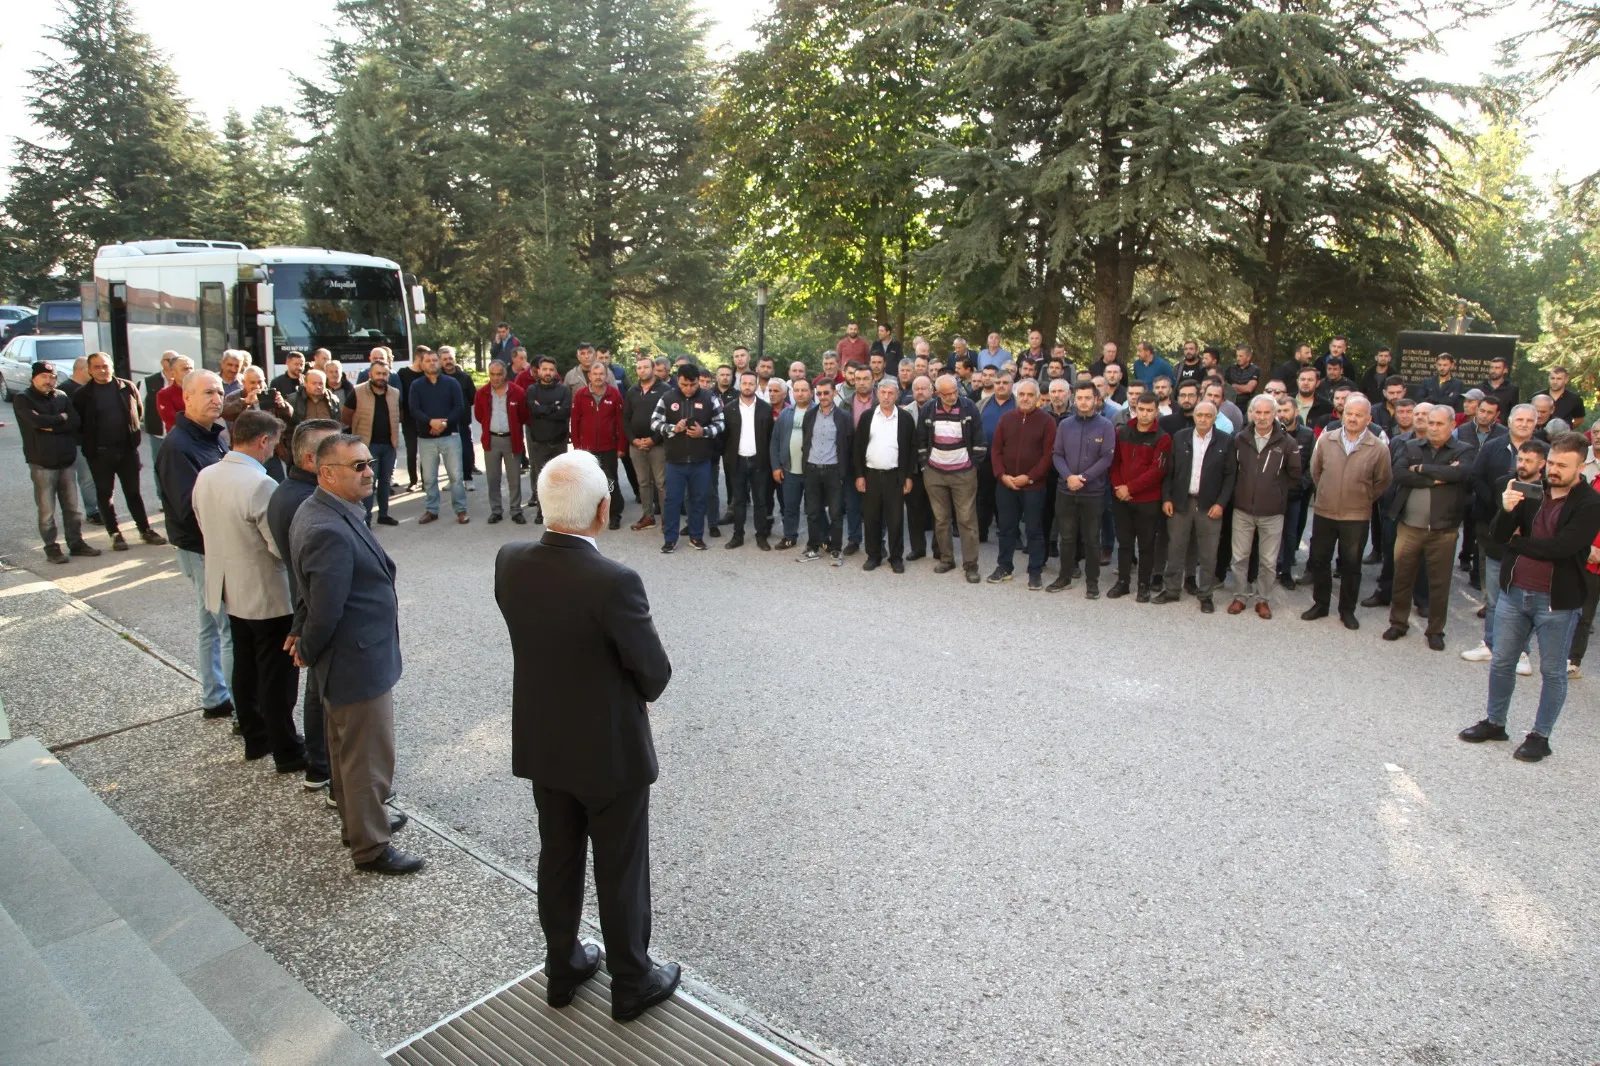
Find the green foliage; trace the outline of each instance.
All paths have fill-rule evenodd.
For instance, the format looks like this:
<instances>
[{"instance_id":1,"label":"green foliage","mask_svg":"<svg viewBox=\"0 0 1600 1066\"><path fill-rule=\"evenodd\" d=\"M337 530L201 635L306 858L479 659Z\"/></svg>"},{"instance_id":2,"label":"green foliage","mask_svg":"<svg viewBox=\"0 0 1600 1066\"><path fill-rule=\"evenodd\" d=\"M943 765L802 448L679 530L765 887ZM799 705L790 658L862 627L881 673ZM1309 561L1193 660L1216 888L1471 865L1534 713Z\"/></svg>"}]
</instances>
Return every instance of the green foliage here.
<instances>
[{"instance_id":1,"label":"green foliage","mask_svg":"<svg viewBox=\"0 0 1600 1066\"><path fill-rule=\"evenodd\" d=\"M248 126L235 111L230 110L225 118L221 148L221 162L208 218L208 234L214 238L239 241L251 247L298 244L304 237L304 224L298 194L295 142L286 113L280 108L261 108Z\"/></svg>"},{"instance_id":2,"label":"green foliage","mask_svg":"<svg viewBox=\"0 0 1600 1066\"><path fill-rule=\"evenodd\" d=\"M34 121L47 134L40 142L17 140L11 171L12 188L5 200L0 285L11 297L32 299L75 294L77 279L87 276L97 246L142 237L204 237L219 164L214 135L191 115L186 101L178 95L175 76L147 37L134 29L126 0L63 0L60 26L49 36L66 54L31 71L35 89L27 101Z\"/></svg>"}]
</instances>

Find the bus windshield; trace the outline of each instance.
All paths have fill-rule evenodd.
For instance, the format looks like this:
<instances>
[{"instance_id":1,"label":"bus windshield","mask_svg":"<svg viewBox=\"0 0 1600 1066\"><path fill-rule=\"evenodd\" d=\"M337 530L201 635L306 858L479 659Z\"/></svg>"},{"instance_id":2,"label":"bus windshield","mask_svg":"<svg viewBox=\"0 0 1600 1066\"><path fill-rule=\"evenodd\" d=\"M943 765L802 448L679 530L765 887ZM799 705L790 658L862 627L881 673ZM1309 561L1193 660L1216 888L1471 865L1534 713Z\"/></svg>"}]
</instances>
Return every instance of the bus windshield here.
<instances>
[{"instance_id":1,"label":"bus windshield","mask_svg":"<svg viewBox=\"0 0 1600 1066\"><path fill-rule=\"evenodd\" d=\"M402 353L409 350L399 272L385 268L331 264L277 264L266 268L274 287L274 348L307 351L325 347L336 355L365 354L374 346L383 345Z\"/></svg>"}]
</instances>

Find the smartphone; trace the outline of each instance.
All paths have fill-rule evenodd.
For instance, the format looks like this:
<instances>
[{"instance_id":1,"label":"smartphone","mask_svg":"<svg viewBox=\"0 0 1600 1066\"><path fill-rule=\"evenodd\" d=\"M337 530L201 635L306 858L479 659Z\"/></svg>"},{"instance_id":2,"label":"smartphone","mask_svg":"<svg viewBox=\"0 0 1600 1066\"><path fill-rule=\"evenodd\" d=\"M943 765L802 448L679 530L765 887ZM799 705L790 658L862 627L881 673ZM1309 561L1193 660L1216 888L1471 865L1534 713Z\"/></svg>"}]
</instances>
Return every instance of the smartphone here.
<instances>
[{"instance_id":1,"label":"smartphone","mask_svg":"<svg viewBox=\"0 0 1600 1066\"><path fill-rule=\"evenodd\" d=\"M1513 480L1509 487L1523 495L1524 499L1538 502L1542 501L1544 493L1542 483L1531 483Z\"/></svg>"}]
</instances>

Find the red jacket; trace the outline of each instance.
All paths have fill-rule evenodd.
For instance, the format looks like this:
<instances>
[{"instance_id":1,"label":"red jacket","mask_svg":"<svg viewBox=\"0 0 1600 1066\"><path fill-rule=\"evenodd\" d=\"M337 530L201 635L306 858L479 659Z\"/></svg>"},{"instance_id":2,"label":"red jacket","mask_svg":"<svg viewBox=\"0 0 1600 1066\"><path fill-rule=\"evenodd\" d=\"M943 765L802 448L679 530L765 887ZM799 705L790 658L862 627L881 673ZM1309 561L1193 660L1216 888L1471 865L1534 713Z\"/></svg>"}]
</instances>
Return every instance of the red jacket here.
<instances>
[{"instance_id":1,"label":"red jacket","mask_svg":"<svg viewBox=\"0 0 1600 1066\"><path fill-rule=\"evenodd\" d=\"M1110 470L1109 481L1113 489L1122 485L1128 486L1132 502L1141 503L1159 502L1162 497L1162 483L1170 457L1172 442L1171 436L1157 428L1148 433L1141 433L1131 421L1119 429L1116 437L1114 458Z\"/></svg>"},{"instance_id":2,"label":"red jacket","mask_svg":"<svg viewBox=\"0 0 1600 1066\"><path fill-rule=\"evenodd\" d=\"M608 385L601 401L597 403L591 390L587 386L573 394L570 428L571 442L575 448L597 453L614 452L623 455L628 448L623 426L621 392L613 385Z\"/></svg>"},{"instance_id":3,"label":"red jacket","mask_svg":"<svg viewBox=\"0 0 1600 1066\"><path fill-rule=\"evenodd\" d=\"M508 383L506 404L508 425L514 454L522 455L524 451L524 428L528 421L524 389L515 384ZM490 445L490 432L491 406L493 390L491 386L482 386L476 392L474 402L474 415L481 428L481 445L487 451Z\"/></svg>"},{"instance_id":4,"label":"red jacket","mask_svg":"<svg viewBox=\"0 0 1600 1066\"><path fill-rule=\"evenodd\" d=\"M1051 466L1057 423L1046 411L1037 408L1026 415L1014 408L999 419L990 448L990 459L995 477L1027 475L1030 480L1024 491L1041 490L1046 487L1046 479Z\"/></svg>"}]
</instances>

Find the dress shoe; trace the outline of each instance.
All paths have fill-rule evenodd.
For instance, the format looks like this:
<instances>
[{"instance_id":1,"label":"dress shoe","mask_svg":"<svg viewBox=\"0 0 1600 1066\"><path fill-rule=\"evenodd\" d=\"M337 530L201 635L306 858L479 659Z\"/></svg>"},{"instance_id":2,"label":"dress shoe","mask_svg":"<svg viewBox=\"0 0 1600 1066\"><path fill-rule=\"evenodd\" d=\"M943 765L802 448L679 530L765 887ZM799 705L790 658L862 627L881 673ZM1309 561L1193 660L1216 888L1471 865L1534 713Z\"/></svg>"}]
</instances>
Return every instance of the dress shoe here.
<instances>
[{"instance_id":1,"label":"dress shoe","mask_svg":"<svg viewBox=\"0 0 1600 1066\"><path fill-rule=\"evenodd\" d=\"M709 526L708 535L713 538L722 538L722 533L720 527L716 525Z\"/></svg>"},{"instance_id":2,"label":"dress shoe","mask_svg":"<svg viewBox=\"0 0 1600 1066\"><path fill-rule=\"evenodd\" d=\"M642 987L636 990L621 990L613 983L612 994L612 1016L615 1021L624 1022L636 1019L647 1009L670 998L676 990L681 980L681 970L677 963L666 963L656 966L644 979Z\"/></svg>"},{"instance_id":3,"label":"dress shoe","mask_svg":"<svg viewBox=\"0 0 1600 1066\"><path fill-rule=\"evenodd\" d=\"M1257 601L1255 610L1258 616L1264 620L1271 620L1272 616L1272 612L1270 606L1263 600Z\"/></svg>"},{"instance_id":4,"label":"dress shoe","mask_svg":"<svg viewBox=\"0 0 1600 1066\"><path fill-rule=\"evenodd\" d=\"M869 557L864 563L862 567L863 571L872 571L878 568L880 564L879 560Z\"/></svg>"},{"instance_id":5,"label":"dress shoe","mask_svg":"<svg viewBox=\"0 0 1600 1066\"><path fill-rule=\"evenodd\" d=\"M612 531L620 530L621 526L621 521L620 517L613 517L608 524L608 529Z\"/></svg>"},{"instance_id":6,"label":"dress shoe","mask_svg":"<svg viewBox=\"0 0 1600 1066\"><path fill-rule=\"evenodd\" d=\"M1487 719L1484 719L1458 732L1458 738L1469 743L1480 743L1488 741L1504 741L1510 739L1504 727Z\"/></svg>"},{"instance_id":7,"label":"dress shoe","mask_svg":"<svg viewBox=\"0 0 1600 1066\"><path fill-rule=\"evenodd\" d=\"M96 557L102 554L101 550L81 541L77 543L70 545L68 551L69 555L77 557Z\"/></svg>"},{"instance_id":8,"label":"dress shoe","mask_svg":"<svg viewBox=\"0 0 1600 1066\"><path fill-rule=\"evenodd\" d=\"M913 562L921 559L925 557L927 553L919 550L913 550L906 553L904 557L904 561L909 562Z\"/></svg>"},{"instance_id":9,"label":"dress shoe","mask_svg":"<svg viewBox=\"0 0 1600 1066\"><path fill-rule=\"evenodd\" d=\"M733 520L733 514L731 510L728 510L723 513L719 521L720 524L732 524Z\"/></svg>"},{"instance_id":10,"label":"dress shoe","mask_svg":"<svg viewBox=\"0 0 1600 1066\"><path fill-rule=\"evenodd\" d=\"M856 541L852 540L848 541L843 551L843 555L847 557L855 554L860 551L860 544Z\"/></svg>"},{"instance_id":11,"label":"dress shoe","mask_svg":"<svg viewBox=\"0 0 1600 1066\"><path fill-rule=\"evenodd\" d=\"M1405 637L1408 632L1408 628L1401 626L1391 625L1381 634L1381 638L1385 641L1397 641Z\"/></svg>"},{"instance_id":12,"label":"dress shoe","mask_svg":"<svg viewBox=\"0 0 1600 1066\"><path fill-rule=\"evenodd\" d=\"M630 529L634 531L638 531L655 526L655 521L652 515L647 514L631 525Z\"/></svg>"},{"instance_id":13,"label":"dress shoe","mask_svg":"<svg viewBox=\"0 0 1600 1066\"><path fill-rule=\"evenodd\" d=\"M1359 630L1360 626L1359 621L1353 612L1340 612L1340 619L1345 628L1352 631Z\"/></svg>"},{"instance_id":14,"label":"dress shoe","mask_svg":"<svg viewBox=\"0 0 1600 1066\"><path fill-rule=\"evenodd\" d=\"M487 521L487 524L496 524L503 521L503 516L499 514L491 514Z\"/></svg>"},{"instance_id":15,"label":"dress shoe","mask_svg":"<svg viewBox=\"0 0 1600 1066\"><path fill-rule=\"evenodd\" d=\"M1137 603L1146 604L1150 603L1152 598L1151 587L1142 585L1138 587L1135 597Z\"/></svg>"},{"instance_id":16,"label":"dress shoe","mask_svg":"<svg viewBox=\"0 0 1600 1066\"><path fill-rule=\"evenodd\" d=\"M456 517L457 524L466 524L471 521L469 515L464 511L460 512L457 512ZM614 524L611 528L616 528Z\"/></svg>"},{"instance_id":17,"label":"dress shoe","mask_svg":"<svg viewBox=\"0 0 1600 1066\"><path fill-rule=\"evenodd\" d=\"M519 512L513 514L512 521L514 524L525 525L527 520L524 514Z\"/></svg>"},{"instance_id":18,"label":"dress shoe","mask_svg":"<svg viewBox=\"0 0 1600 1066\"><path fill-rule=\"evenodd\" d=\"M232 717L234 713L234 707L231 701L226 700L214 707L204 708L202 712L203 719L211 719Z\"/></svg>"},{"instance_id":19,"label":"dress shoe","mask_svg":"<svg viewBox=\"0 0 1600 1066\"><path fill-rule=\"evenodd\" d=\"M1314 605L1301 614L1301 619L1305 621L1313 621L1322 619L1329 616L1329 609L1326 605L1312 604Z\"/></svg>"},{"instance_id":20,"label":"dress shoe","mask_svg":"<svg viewBox=\"0 0 1600 1066\"><path fill-rule=\"evenodd\" d=\"M1295 591L1297 588L1297 584L1292 574L1278 574L1278 582L1286 591Z\"/></svg>"},{"instance_id":21,"label":"dress shoe","mask_svg":"<svg viewBox=\"0 0 1600 1066\"><path fill-rule=\"evenodd\" d=\"M891 569L894 574L904 574L905 570L904 561L891 561Z\"/></svg>"},{"instance_id":22,"label":"dress shoe","mask_svg":"<svg viewBox=\"0 0 1600 1066\"><path fill-rule=\"evenodd\" d=\"M69 562L68 557L57 544L50 544L45 546L44 550L46 559L51 562L57 564L65 564Z\"/></svg>"},{"instance_id":23,"label":"dress shoe","mask_svg":"<svg viewBox=\"0 0 1600 1066\"><path fill-rule=\"evenodd\" d=\"M123 536L119 533L113 533L111 536L111 545L113 551L117 551L124 552L129 550L129 546Z\"/></svg>"},{"instance_id":24,"label":"dress shoe","mask_svg":"<svg viewBox=\"0 0 1600 1066\"><path fill-rule=\"evenodd\" d=\"M944 574L956 569L956 564L952 561L945 561L941 560L934 566L933 571L936 574Z\"/></svg>"},{"instance_id":25,"label":"dress shoe","mask_svg":"<svg viewBox=\"0 0 1600 1066\"><path fill-rule=\"evenodd\" d=\"M1203 596L1199 599L1201 612L1208 614L1214 613L1214 599L1210 596Z\"/></svg>"},{"instance_id":26,"label":"dress shoe","mask_svg":"<svg viewBox=\"0 0 1600 1066\"><path fill-rule=\"evenodd\" d=\"M425 861L422 857L408 855L397 850L391 846L386 846L384 852L374 859L364 862L355 863L356 868L365 872L371 872L389 875L402 875L417 872L424 867Z\"/></svg>"},{"instance_id":27,"label":"dress shoe","mask_svg":"<svg viewBox=\"0 0 1600 1066\"><path fill-rule=\"evenodd\" d=\"M598 948L592 945L582 945L584 956L584 964L574 975L559 978L552 976L548 977L547 992L547 1003L553 1008L563 1008L570 1005L579 986L594 976L598 971L600 963L600 953ZM547 964L547 975L550 970Z\"/></svg>"},{"instance_id":28,"label":"dress shoe","mask_svg":"<svg viewBox=\"0 0 1600 1066\"><path fill-rule=\"evenodd\" d=\"M1371 608L1386 607L1391 605L1391 598L1379 592L1374 593L1360 601L1362 607Z\"/></svg>"},{"instance_id":29,"label":"dress shoe","mask_svg":"<svg viewBox=\"0 0 1600 1066\"><path fill-rule=\"evenodd\" d=\"M1245 602L1241 599L1237 598L1231 601L1227 609L1228 615L1237 615L1243 613L1246 608Z\"/></svg>"},{"instance_id":30,"label":"dress shoe","mask_svg":"<svg viewBox=\"0 0 1600 1066\"><path fill-rule=\"evenodd\" d=\"M1487 606L1485 605L1479 608L1476 613L1476 617L1481 620L1485 618L1487 613Z\"/></svg>"},{"instance_id":31,"label":"dress shoe","mask_svg":"<svg viewBox=\"0 0 1600 1066\"><path fill-rule=\"evenodd\" d=\"M377 524L387 526L398 526L400 521L388 515L379 515L376 520Z\"/></svg>"},{"instance_id":32,"label":"dress shoe","mask_svg":"<svg viewBox=\"0 0 1600 1066\"><path fill-rule=\"evenodd\" d=\"M1177 589L1167 588L1154 597L1154 603L1161 604L1175 603L1181 601L1181 594Z\"/></svg>"},{"instance_id":33,"label":"dress shoe","mask_svg":"<svg viewBox=\"0 0 1600 1066\"><path fill-rule=\"evenodd\" d=\"M1107 599L1118 599L1128 595L1131 590L1129 582L1125 580L1119 579L1107 590L1106 595Z\"/></svg>"},{"instance_id":34,"label":"dress shoe","mask_svg":"<svg viewBox=\"0 0 1600 1066\"><path fill-rule=\"evenodd\" d=\"M439 515L433 512L426 512L418 518L418 525L423 525L438 521Z\"/></svg>"},{"instance_id":35,"label":"dress shoe","mask_svg":"<svg viewBox=\"0 0 1600 1066\"><path fill-rule=\"evenodd\" d=\"M771 551L771 545L767 535L758 533L755 537L756 546L762 551Z\"/></svg>"},{"instance_id":36,"label":"dress shoe","mask_svg":"<svg viewBox=\"0 0 1600 1066\"><path fill-rule=\"evenodd\" d=\"M745 541L744 536L740 533L736 532L724 545L725 549L735 549L743 546Z\"/></svg>"},{"instance_id":37,"label":"dress shoe","mask_svg":"<svg viewBox=\"0 0 1600 1066\"><path fill-rule=\"evenodd\" d=\"M544 519L541 508L536 507L535 510L533 520L535 524L544 524Z\"/></svg>"},{"instance_id":38,"label":"dress shoe","mask_svg":"<svg viewBox=\"0 0 1600 1066\"><path fill-rule=\"evenodd\" d=\"M145 528L140 531L141 537L145 544L156 546L165 545L168 541L161 533L149 528Z\"/></svg>"},{"instance_id":39,"label":"dress shoe","mask_svg":"<svg viewBox=\"0 0 1600 1066\"><path fill-rule=\"evenodd\" d=\"M969 568L965 568L964 572L966 582L972 584L978 584L980 579L976 565Z\"/></svg>"},{"instance_id":40,"label":"dress shoe","mask_svg":"<svg viewBox=\"0 0 1600 1066\"><path fill-rule=\"evenodd\" d=\"M1524 742L1512 753L1515 759L1526 762L1537 762L1550 755L1551 751L1547 738L1535 732L1531 732L1526 735Z\"/></svg>"},{"instance_id":41,"label":"dress shoe","mask_svg":"<svg viewBox=\"0 0 1600 1066\"><path fill-rule=\"evenodd\" d=\"M1441 652L1445 650L1445 641L1442 634L1429 634L1426 638L1428 647L1432 650Z\"/></svg>"}]
</instances>

